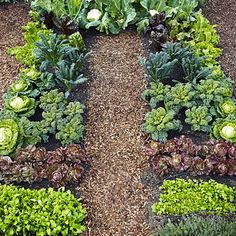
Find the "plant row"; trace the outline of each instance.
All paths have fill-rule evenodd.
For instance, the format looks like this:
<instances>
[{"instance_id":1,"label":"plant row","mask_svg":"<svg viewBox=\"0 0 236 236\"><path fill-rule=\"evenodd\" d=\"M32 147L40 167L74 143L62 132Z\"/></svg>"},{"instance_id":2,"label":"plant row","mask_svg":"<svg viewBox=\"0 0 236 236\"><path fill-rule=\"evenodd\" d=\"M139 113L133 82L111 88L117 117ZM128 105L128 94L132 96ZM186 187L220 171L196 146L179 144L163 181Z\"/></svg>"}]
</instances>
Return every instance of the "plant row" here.
<instances>
[{"instance_id":1,"label":"plant row","mask_svg":"<svg viewBox=\"0 0 236 236\"><path fill-rule=\"evenodd\" d=\"M169 173L176 173L187 172L193 175L202 175L217 174L221 176L227 175L232 176L236 176L236 147L232 144L228 142L224 141L209 141L200 145L195 145L190 138L186 138L184 135L179 138L175 138L169 140L164 143L158 142L153 141L146 145L146 152L150 157L151 166L154 173L159 176L167 175Z\"/></svg>"},{"instance_id":2,"label":"plant row","mask_svg":"<svg viewBox=\"0 0 236 236\"><path fill-rule=\"evenodd\" d=\"M39 236L50 235L79 235L87 229L82 223L82 222L86 216L86 210L84 209L80 200L75 198L69 191L65 191L63 188L56 192L51 188L47 189L35 190L20 188L14 186L0 185L0 190L1 194L0 201L0 234L12 236L15 235L35 235Z\"/></svg>"}]
</instances>

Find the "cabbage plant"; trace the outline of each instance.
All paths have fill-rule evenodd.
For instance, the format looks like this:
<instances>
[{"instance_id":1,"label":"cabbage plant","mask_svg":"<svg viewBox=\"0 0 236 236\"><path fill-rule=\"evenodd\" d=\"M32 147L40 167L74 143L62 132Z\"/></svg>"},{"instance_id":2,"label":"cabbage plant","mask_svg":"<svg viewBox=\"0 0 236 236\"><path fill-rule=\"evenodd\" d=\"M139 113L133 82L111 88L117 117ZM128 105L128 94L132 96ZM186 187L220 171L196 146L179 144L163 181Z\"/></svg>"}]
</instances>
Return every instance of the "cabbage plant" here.
<instances>
[{"instance_id":1,"label":"cabbage plant","mask_svg":"<svg viewBox=\"0 0 236 236\"><path fill-rule=\"evenodd\" d=\"M22 95L18 95L18 96L11 97L11 98L6 100L4 105L5 109L12 111L16 113L20 116L24 116L28 117L32 116L35 112L35 110L36 104L35 99L27 97L27 96Z\"/></svg>"},{"instance_id":2,"label":"cabbage plant","mask_svg":"<svg viewBox=\"0 0 236 236\"><path fill-rule=\"evenodd\" d=\"M235 102L236 101L232 99L229 99L225 100L219 104L218 111L223 117L225 117L229 115L234 113L236 109Z\"/></svg>"},{"instance_id":3,"label":"cabbage plant","mask_svg":"<svg viewBox=\"0 0 236 236\"><path fill-rule=\"evenodd\" d=\"M233 143L236 143L236 120L230 119L222 119L217 122L216 123L213 129L213 131L212 136L217 139L222 139L227 140Z\"/></svg>"},{"instance_id":4,"label":"cabbage plant","mask_svg":"<svg viewBox=\"0 0 236 236\"><path fill-rule=\"evenodd\" d=\"M16 121L12 119L1 119L0 122L0 155L8 155L14 152L17 148L21 146L22 144L23 131L22 130Z\"/></svg>"}]
</instances>

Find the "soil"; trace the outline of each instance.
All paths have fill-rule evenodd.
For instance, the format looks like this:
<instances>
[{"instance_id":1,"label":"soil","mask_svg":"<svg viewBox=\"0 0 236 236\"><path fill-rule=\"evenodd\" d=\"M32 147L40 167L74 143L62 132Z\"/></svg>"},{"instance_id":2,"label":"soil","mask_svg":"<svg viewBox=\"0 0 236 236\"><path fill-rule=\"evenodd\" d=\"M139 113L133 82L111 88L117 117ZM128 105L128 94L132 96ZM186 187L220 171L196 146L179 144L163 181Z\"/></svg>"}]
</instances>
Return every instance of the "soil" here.
<instances>
[{"instance_id":1,"label":"soil","mask_svg":"<svg viewBox=\"0 0 236 236\"><path fill-rule=\"evenodd\" d=\"M99 236L120 236L129 235L144 236L150 233L147 220L148 209L146 205L149 197L149 189L142 184L140 177L146 173L148 166L147 158L143 152L144 138L141 129L143 121L144 115L147 111L147 107L140 97L146 85L146 80L144 72L139 63L139 58L144 56L143 38L132 31L127 31L117 36L97 35L90 44L92 52L89 64L89 85L88 90L89 96L87 104L88 114L88 119L86 128L87 132L85 140L85 145L86 153L92 157L91 170L81 188L82 195L88 210L88 220L89 232L84 235Z\"/></svg>"},{"instance_id":2,"label":"soil","mask_svg":"<svg viewBox=\"0 0 236 236\"><path fill-rule=\"evenodd\" d=\"M221 1L223 0L206 0L205 6L203 10L204 16L209 19L212 24L216 24L218 32L220 36L220 43L219 47L223 49L223 53L220 59L220 62L225 73L229 76L235 81L236 81L236 38L236 0Z\"/></svg>"},{"instance_id":3,"label":"soil","mask_svg":"<svg viewBox=\"0 0 236 236\"><path fill-rule=\"evenodd\" d=\"M22 1L20 1L14 4L0 4L0 27L1 31L0 36L0 64L1 62L0 71L0 81L1 85L0 90L0 108L2 103L2 97L3 95L9 87L12 82L15 81L19 71L20 65L14 57L9 56L7 52L9 48L24 44L24 40L22 32L22 28L30 19L29 15L28 17L29 8L28 4Z\"/></svg>"}]
</instances>

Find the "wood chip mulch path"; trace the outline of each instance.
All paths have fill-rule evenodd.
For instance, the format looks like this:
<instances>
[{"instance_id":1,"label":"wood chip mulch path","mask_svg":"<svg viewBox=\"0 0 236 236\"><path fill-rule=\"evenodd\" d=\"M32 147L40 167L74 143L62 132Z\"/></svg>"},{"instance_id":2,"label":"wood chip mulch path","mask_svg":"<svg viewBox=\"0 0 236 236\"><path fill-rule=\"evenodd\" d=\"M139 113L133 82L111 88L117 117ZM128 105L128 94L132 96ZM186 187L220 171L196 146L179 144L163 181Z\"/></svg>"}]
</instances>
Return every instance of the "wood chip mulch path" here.
<instances>
[{"instance_id":1,"label":"wood chip mulch path","mask_svg":"<svg viewBox=\"0 0 236 236\"><path fill-rule=\"evenodd\" d=\"M147 220L148 208L147 204L150 192L141 182L141 177L146 173L148 166L148 157L143 153L144 139L141 129L143 121L144 115L147 111L147 107L140 97L146 85L145 75L142 67L139 62L139 58L144 55L144 46L142 41L142 37L133 32L127 31L117 36L97 36L91 48L92 52L90 60L90 69L89 98L87 103L88 115L87 130L85 145L87 154L93 158L91 169L81 190L83 194L83 199L86 201L89 214L89 232L85 235L98 236L147 236L150 232Z\"/></svg>"},{"instance_id":2,"label":"wood chip mulch path","mask_svg":"<svg viewBox=\"0 0 236 236\"><path fill-rule=\"evenodd\" d=\"M24 44L24 40L22 32L22 28L30 19L28 15L29 9L28 4L23 2L19 2L14 4L0 4L0 85L1 83L0 90L0 107L2 104L2 97L9 87L12 82L15 81L19 71L20 65L14 57L9 56L7 52L9 48Z\"/></svg>"}]
</instances>

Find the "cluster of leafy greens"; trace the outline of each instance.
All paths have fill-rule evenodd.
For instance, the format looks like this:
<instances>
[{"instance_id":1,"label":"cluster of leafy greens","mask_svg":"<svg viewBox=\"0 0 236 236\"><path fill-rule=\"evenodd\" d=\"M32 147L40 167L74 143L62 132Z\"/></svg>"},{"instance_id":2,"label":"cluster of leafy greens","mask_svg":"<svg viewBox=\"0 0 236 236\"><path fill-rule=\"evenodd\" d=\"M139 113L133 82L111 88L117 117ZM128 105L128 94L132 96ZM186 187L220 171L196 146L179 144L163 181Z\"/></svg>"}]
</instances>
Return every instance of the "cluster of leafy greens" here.
<instances>
[{"instance_id":1,"label":"cluster of leafy greens","mask_svg":"<svg viewBox=\"0 0 236 236\"><path fill-rule=\"evenodd\" d=\"M144 92L142 96L150 105L153 110L147 114L145 126L146 131L151 134L153 140L165 141L168 136L168 130L182 130L180 123L190 125L193 131L200 131L212 133L212 137L225 139L236 143L236 130L232 124L236 122L235 101L233 98L233 82L224 75L216 75L208 68L202 67L202 58L196 56L191 46L184 47L177 43L168 43L163 47L162 51L155 54L151 53L148 59L142 61L150 81L150 87ZM172 114L171 119L164 118L164 123L173 120L178 120L178 125L177 129L174 122L171 127L153 125L153 121L158 124L162 122L156 109L164 109L166 113ZM222 133L222 128L230 132L228 136ZM230 122L230 129L223 128ZM156 134L164 131L164 139L162 134ZM180 113L185 114L185 117L181 116Z\"/></svg>"},{"instance_id":2,"label":"cluster of leafy greens","mask_svg":"<svg viewBox=\"0 0 236 236\"><path fill-rule=\"evenodd\" d=\"M52 187L48 189L33 190L20 188L14 186L0 185L0 191L1 195L0 202L1 209L0 224L0 233L4 235L27 235L31 234L44 236L49 235L79 235L87 229L82 223L86 216L86 211L81 204L80 199L76 199L69 190L65 192L63 188L58 191L53 191Z\"/></svg>"},{"instance_id":3,"label":"cluster of leafy greens","mask_svg":"<svg viewBox=\"0 0 236 236\"><path fill-rule=\"evenodd\" d=\"M158 233L153 235L154 236L197 236L195 235L207 236L211 235L212 236L234 236L236 231L236 223L223 218L224 217L214 216L197 216L193 215L193 216L184 217L183 220L182 219L180 223L175 223L170 221L170 220L162 227L160 229Z\"/></svg>"},{"instance_id":4,"label":"cluster of leafy greens","mask_svg":"<svg viewBox=\"0 0 236 236\"><path fill-rule=\"evenodd\" d=\"M218 183L216 181L212 180L205 182L201 180L192 180L177 179L173 180L165 180L163 184L160 188L162 192L160 195L159 201L152 206L153 213L160 215L165 214L173 215L186 214L198 212L203 212L216 213L220 215L229 213L236 212L236 207L234 201L236 194L236 190L232 187L228 187L227 185Z\"/></svg>"},{"instance_id":5,"label":"cluster of leafy greens","mask_svg":"<svg viewBox=\"0 0 236 236\"><path fill-rule=\"evenodd\" d=\"M232 176L236 176L236 146L225 141L209 141L200 145L194 144L191 139L182 136L178 138L171 139L164 143L158 142L153 141L146 145L146 153L150 156L150 160L153 171L156 175L161 176L168 174L172 172L176 172L180 173L186 171L192 175L202 175L217 174L221 176L227 175Z\"/></svg>"},{"instance_id":6,"label":"cluster of leafy greens","mask_svg":"<svg viewBox=\"0 0 236 236\"><path fill-rule=\"evenodd\" d=\"M70 184L76 184L80 181L83 176L85 169L86 164L88 164L88 160L85 156L84 152L79 145L72 144L65 147L61 147L53 151L48 152L43 148L37 148L34 146L30 146L25 149L19 149L17 153L13 159L7 156L2 156L0 159L0 180L6 183L19 182L29 182L29 183L42 181L44 179L48 180L50 184L56 187L68 186Z\"/></svg>"}]
</instances>

